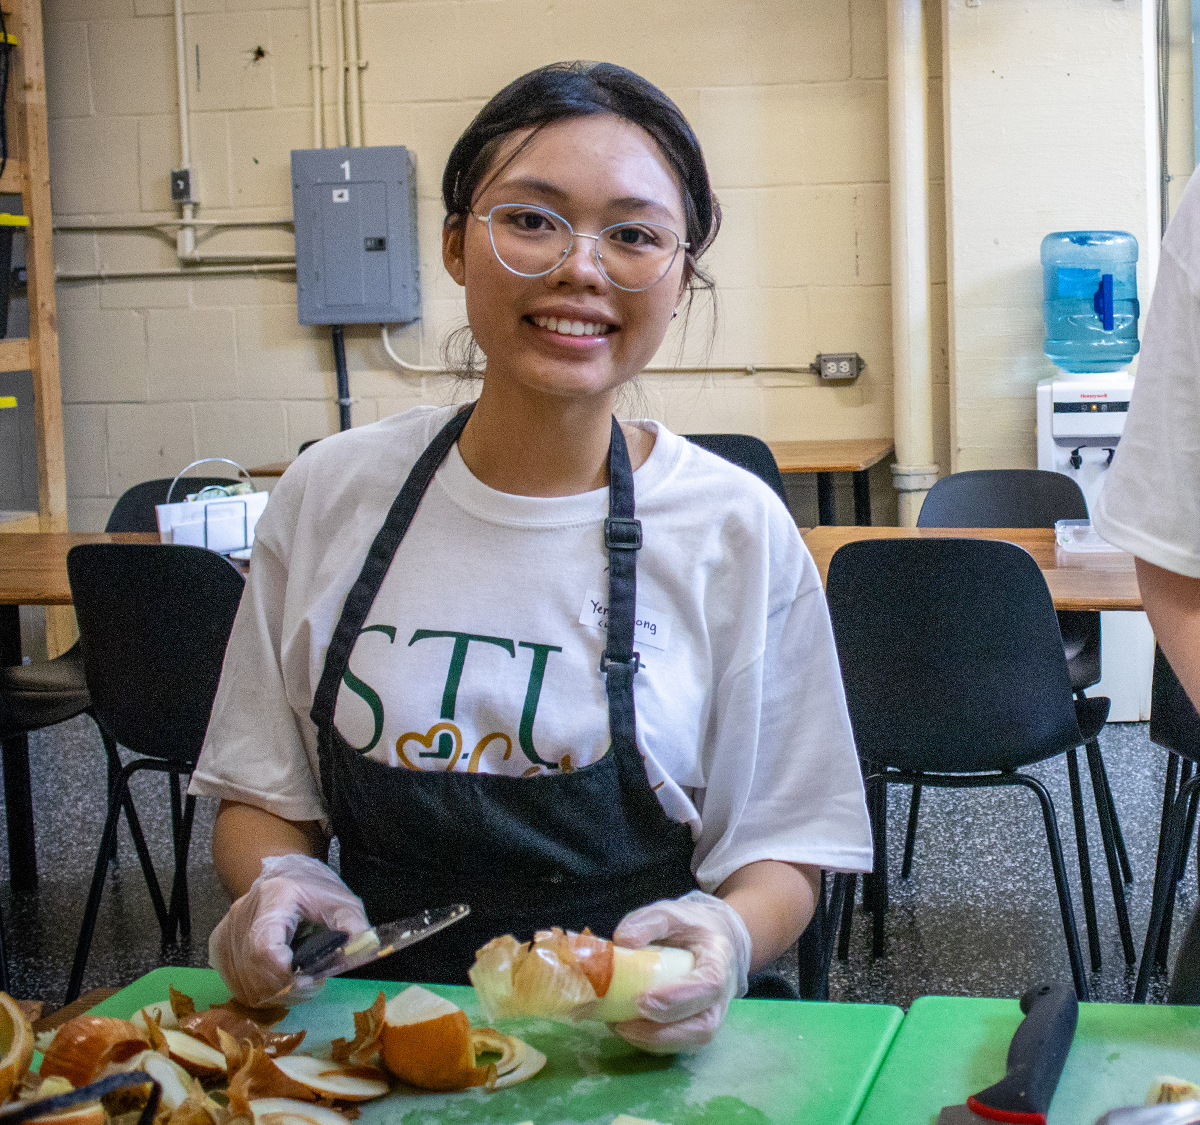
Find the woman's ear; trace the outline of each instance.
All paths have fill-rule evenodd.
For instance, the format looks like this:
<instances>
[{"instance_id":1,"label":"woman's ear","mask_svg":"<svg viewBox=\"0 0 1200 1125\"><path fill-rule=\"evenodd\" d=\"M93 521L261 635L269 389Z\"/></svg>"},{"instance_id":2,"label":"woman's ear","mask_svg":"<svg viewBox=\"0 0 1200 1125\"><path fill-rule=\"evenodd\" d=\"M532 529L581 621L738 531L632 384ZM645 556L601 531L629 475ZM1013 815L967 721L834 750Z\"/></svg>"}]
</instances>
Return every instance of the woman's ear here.
<instances>
[{"instance_id":1,"label":"woman's ear","mask_svg":"<svg viewBox=\"0 0 1200 1125\"><path fill-rule=\"evenodd\" d=\"M465 286L464 238L465 222L461 216L450 216L443 227L442 240L443 261L446 269L458 285Z\"/></svg>"}]
</instances>

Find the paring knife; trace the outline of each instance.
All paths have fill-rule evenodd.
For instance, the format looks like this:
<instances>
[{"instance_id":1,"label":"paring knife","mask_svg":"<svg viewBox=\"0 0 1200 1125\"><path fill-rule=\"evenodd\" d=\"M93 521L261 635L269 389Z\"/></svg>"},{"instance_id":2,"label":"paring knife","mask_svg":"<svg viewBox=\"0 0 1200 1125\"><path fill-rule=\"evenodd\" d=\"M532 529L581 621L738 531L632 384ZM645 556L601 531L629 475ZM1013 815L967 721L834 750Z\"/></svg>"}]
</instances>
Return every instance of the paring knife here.
<instances>
[{"instance_id":1,"label":"paring knife","mask_svg":"<svg viewBox=\"0 0 1200 1125\"><path fill-rule=\"evenodd\" d=\"M982 1121L1008 1122L1017 1125L1045 1125L1047 1112L1070 1049L1078 1018L1078 1003L1074 990L1065 986L1041 986L1021 996L1020 1007L1025 1016L1014 1035L1007 1056L1007 1074L1003 1080L968 1098L965 1105L947 1106L941 1110L937 1125L981 1125Z\"/></svg>"},{"instance_id":2,"label":"paring knife","mask_svg":"<svg viewBox=\"0 0 1200 1125\"><path fill-rule=\"evenodd\" d=\"M418 942L466 917L471 909L464 903L423 912L413 916L353 934L306 919L299 926L290 944L293 954L291 969L295 975L317 981L336 976L380 959ZM291 984L279 994L290 991Z\"/></svg>"}]
</instances>

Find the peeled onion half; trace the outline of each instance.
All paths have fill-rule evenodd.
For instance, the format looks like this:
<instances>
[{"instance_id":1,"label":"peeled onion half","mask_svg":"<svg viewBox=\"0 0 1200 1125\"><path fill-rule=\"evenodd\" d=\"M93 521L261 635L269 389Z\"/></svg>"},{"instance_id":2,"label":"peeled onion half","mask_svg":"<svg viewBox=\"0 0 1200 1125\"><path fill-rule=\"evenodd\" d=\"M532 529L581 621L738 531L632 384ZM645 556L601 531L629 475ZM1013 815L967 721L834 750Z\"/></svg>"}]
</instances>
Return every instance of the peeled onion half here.
<instances>
[{"instance_id":1,"label":"peeled onion half","mask_svg":"<svg viewBox=\"0 0 1200 1125\"><path fill-rule=\"evenodd\" d=\"M690 951L653 945L637 950L626 949L586 932L578 934L556 928L536 933L533 943L519 943L510 934L494 939L478 950L469 975L483 1009L489 1021L511 1016L538 1016L551 1019L621 1021L640 1017L636 999L651 988L690 972L695 962Z\"/></svg>"},{"instance_id":2,"label":"peeled onion half","mask_svg":"<svg viewBox=\"0 0 1200 1125\"><path fill-rule=\"evenodd\" d=\"M389 1087L385 1073L374 1067L359 1065L346 1065L305 1055L289 1055L274 1060L276 1067L289 1078L307 1087L320 1096L340 1101L361 1102L386 1095Z\"/></svg>"},{"instance_id":3,"label":"peeled onion half","mask_svg":"<svg viewBox=\"0 0 1200 1125\"><path fill-rule=\"evenodd\" d=\"M388 1070L408 1084L422 1089L455 1090L484 1085L495 1076L495 1066L477 1066L471 1043L469 1022L464 1012L455 1004L420 986L411 986L392 998L386 1005L383 1029L379 1040L381 1057Z\"/></svg>"}]
</instances>

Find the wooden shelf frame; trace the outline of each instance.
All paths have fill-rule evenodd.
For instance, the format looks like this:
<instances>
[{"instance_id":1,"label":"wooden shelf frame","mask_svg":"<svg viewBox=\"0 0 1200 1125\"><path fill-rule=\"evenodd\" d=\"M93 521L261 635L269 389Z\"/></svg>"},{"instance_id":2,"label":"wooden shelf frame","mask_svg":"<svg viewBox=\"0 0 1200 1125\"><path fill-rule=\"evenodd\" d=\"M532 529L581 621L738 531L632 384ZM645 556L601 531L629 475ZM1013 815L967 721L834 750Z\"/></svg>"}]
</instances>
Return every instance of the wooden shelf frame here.
<instances>
[{"instance_id":1,"label":"wooden shelf frame","mask_svg":"<svg viewBox=\"0 0 1200 1125\"><path fill-rule=\"evenodd\" d=\"M39 507L38 529L47 532L67 531L67 498L52 237L52 218L43 35L40 0L3 0L7 29L18 40L10 55L9 93L10 157L0 182L0 193L19 191L29 224L26 230L26 268L30 326L28 339L0 339L0 370L31 370L32 376L37 447ZM72 643L76 634L72 612L66 607L47 610L47 645L51 657L62 652Z\"/></svg>"}]
</instances>

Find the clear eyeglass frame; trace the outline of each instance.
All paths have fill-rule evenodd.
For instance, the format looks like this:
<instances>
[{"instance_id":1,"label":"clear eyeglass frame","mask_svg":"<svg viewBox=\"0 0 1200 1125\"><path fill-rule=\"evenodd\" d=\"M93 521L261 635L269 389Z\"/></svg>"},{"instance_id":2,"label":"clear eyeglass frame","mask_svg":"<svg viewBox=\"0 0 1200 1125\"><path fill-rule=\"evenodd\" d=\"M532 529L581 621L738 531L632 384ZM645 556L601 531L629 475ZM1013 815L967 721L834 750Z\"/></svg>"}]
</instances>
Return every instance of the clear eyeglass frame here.
<instances>
[{"instance_id":1,"label":"clear eyeglass frame","mask_svg":"<svg viewBox=\"0 0 1200 1125\"><path fill-rule=\"evenodd\" d=\"M551 273L567 260L577 238L593 239L593 258L599 270L611 285L626 292L642 292L657 286L670 271L681 249L685 251L691 247L689 242L681 240L675 231L661 224L640 220L629 220L609 225L596 234L588 234L576 231L567 219L546 207L530 204L498 204L483 215L471 212L473 218L488 225L490 243L498 262L507 270L517 276L528 278L542 277ZM563 224L569 234L570 238L557 261L547 269L532 273L526 273L516 269L504 260L496 244L492 218L496 212L514 209L528 210L544 214ZM663 267L659 276L648 285L635 287L625 286L613 279L606 268L600 249L600 241L607 232L629 226L651 227L668 234L675 240L675 249Z\"/></svg>"}]
</instances>

